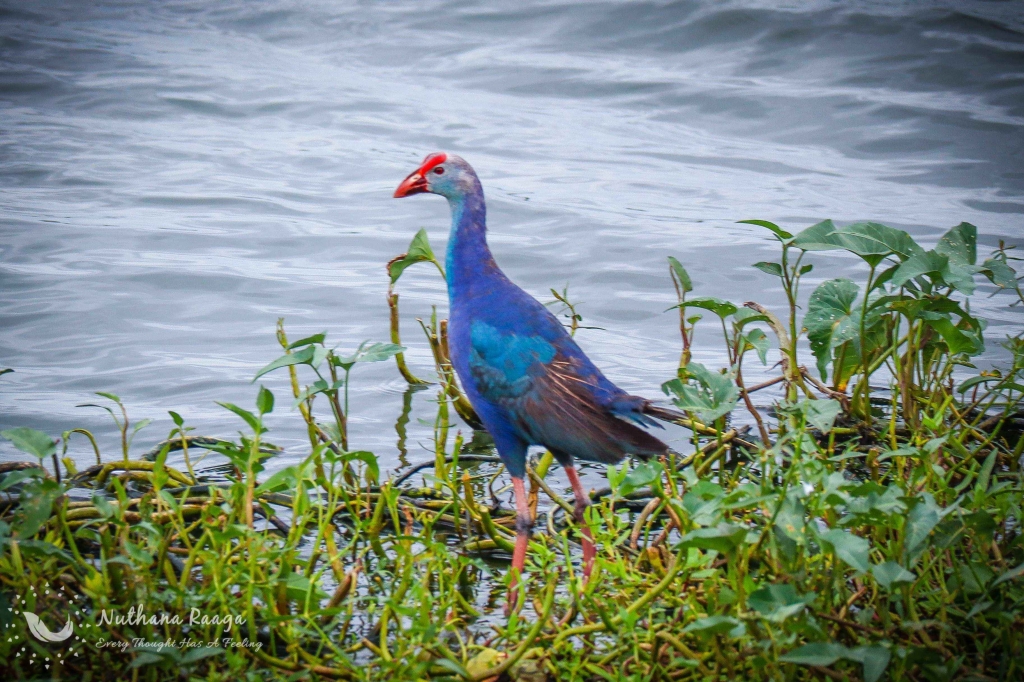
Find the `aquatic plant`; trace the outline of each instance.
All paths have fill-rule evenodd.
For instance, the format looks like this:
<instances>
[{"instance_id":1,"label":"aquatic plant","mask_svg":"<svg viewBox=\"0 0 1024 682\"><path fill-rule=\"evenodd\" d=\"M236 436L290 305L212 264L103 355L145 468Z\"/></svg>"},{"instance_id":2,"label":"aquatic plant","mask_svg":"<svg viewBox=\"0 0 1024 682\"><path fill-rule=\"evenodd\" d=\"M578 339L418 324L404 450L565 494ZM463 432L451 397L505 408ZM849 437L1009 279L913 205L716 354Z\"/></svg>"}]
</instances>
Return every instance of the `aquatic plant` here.
<instances>
[{"instance_id":1,"label":"aquatic plant","mask_svg":"<svg viewBox=\"0 0 1024 682\"><path fill-rule=\"evenodd\" d=\"M119 397L102 393L118 426L120 454L104 458L92 433L74 428L57 439L24 427L1 434L32 459L0 465L0 661L10 676L97 679L229 678L454 679L718 680L722 679L1011 680L1024 672L1024 547L1021 539L1024 336L1006 338L1003 366L978 372L971 362L990 340L968 304L983 276L1019 304L1024 300L1006 245L979 264L975 227L962 223L927 250L902 231L871 222L838 228L827 220L794 235L767 221L748 221L771 231L781 248L780 260L754 265L783 286L789 307L779 315L763 306L698 296L682 263L670 258L683 344L679 367L663 386L693 433L692 446L660 461L607 468L608 487L591 493L591 524L599 550L592 579L583 586L573 503L549 482L550 454L531 462L531 506L542 493L553 501L536 524L519 611L502 616L507 577L493 570L512 550L514 513L502 503L504 478L496 457L459 431L454 416L475 424L447 357L447 324L435 314L422 326L436 365L434 457L387 478L373 454L350 446L348 384L358 363L394 360L410 386L425 386L403 357L396 286L407 267L430 261L444 275L423 231L389 267L390 343L365 344L346 356L319 334L291 343L279 324L282 355L257 373L288 372L291 401L305 425L310 447L300 462L266 473L267 461L278 454L263 419L279 403L266 387L257 389L254 410L224 403L244 428L235 439L194 435L175 412L169 438L144 454L133 451L134 427ZM801 284L818 252L843 249L865 260L866 280L827 279L802 299ZM729 365L716 370L692 361L690 351L697 332L721 335ZM766 361L772 344L782 359L777 378L748 387L742 375L745 363ZM86 436L97 463L81 471L67 454L72 435ZM34 628L72 623L78 640L43 642L32 634ZM565 290L554 293L574 330L583 318ZM751 398L772 386L779 388L769 410ZM815 368L802 365L799 338L806 333Z\"/></svg>"}]
</instances>

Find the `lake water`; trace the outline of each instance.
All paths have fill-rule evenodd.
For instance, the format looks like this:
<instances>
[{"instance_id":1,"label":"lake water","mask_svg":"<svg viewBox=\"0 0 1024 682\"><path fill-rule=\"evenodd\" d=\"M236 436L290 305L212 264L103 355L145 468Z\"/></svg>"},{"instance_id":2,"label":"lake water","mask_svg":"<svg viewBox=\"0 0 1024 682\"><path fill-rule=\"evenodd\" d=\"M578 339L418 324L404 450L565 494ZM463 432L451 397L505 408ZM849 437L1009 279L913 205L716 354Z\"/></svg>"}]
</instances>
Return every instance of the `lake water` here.
<instances>
[{"instance_id":1,"label":"lake water","mask_svg":"<svg viewBox=\"0 0 1024 682\"><path fill-rule=\"evenodd\" d=\"M17 370L0 378L0 427L27 425L55 434L77 425L97 431L108 457L118 456L118 442L104 412L78 406L105 390L122 396L133 417L155 420L137 439L139 451L166 437L173 408L202 434L230 436L242 423L213 401L253 405L255 371L279 355L273 325L283 316L292 339L324 330L343 349L388 337L385 264L424 226L440 253L447 238L448 207L438 196L392 200L393 187L430 151L452 150L474 164L487 191L493 251L508 275L543 300L567 284L585 319L578 341L609 377L631 391L655 398L676 367L679 343L666 257L674 254L691 271L697 294L761 302L781 312L784 298L772 279L748 266L776 255L765 231L735 221L762 217L796 230L823 219L884 221L930 244L960 220L977 224L986 252L1000 240L1024 242L1024 13L1019 2L579 2L237 2L11 3L0 12L0 366ZM396 431L406 387L391 362L355 368L351 446L377 451L388 469L400 465ZM420 266L401 280L404 338L414 372L431 377L430 356L414 319L447 304L442 284L433 269ZM282 464L302 454L301 418L288 408L286 374L276 372L264 381L279 397L268 437L290 449ZM1021 312L983 286L974 308L989 319L987 362L999 360L996 340L1023 327ZM407 460L427 460L434 390L413 395ZM819 253L809 282L865 273L857 258ZM724 363L714 327L698 328L696 359L717 367ZM81 441L71 451L84 463L92 458ZM750 365L749 382L771 375ZM0 458L22 458L5 442Z\"/></svg>"}]
</instances>

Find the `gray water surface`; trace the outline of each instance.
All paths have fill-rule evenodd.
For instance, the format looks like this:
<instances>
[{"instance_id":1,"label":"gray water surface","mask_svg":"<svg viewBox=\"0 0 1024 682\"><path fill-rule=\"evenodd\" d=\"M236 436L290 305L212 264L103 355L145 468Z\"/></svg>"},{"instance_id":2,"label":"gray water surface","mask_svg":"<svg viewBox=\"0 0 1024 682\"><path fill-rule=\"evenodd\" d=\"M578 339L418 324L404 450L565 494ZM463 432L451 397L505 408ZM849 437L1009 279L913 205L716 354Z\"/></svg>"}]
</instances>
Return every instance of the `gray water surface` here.
<instances>
[{"instance_id":1,"label":"gray water surface","mask_svg":"<svg viewBox=\"0 0 1024 682\"><path fill-rule=\"evenodd\" d=\"M76 425L96 430L109 457L117 455L118 442L102 410L75 407L105 390L121 395L133 417L155 420L137 439L139 451L166 436L173 408L203 435L230 435L243 424L213 401L253 405L253 373L278 355L274 322L283 316L292 339L324 330L343 349L387 337L386 263L426 226L439 253L447 240L448 208L438 196L392 200L394 186L430 151L452 150L474 164L487 191L492 250L509 276L543 300L567 284L585 319L578 340L607 375L628 390L655 398L678 361L679 343L666 257L674 254L691 271L697 294L763 302L781 312L784 297L772 279L749 266L776 255L765 231L735 221L762 217L796 230L823 219L885 221L930 244L960 220L977 224L987 253L1001 239L1021 244L1024 231L1024 9L1020 2L518 2L234 2L4 3L0 16L0 365L17 371L0 378L0 427L33 426L55 435ZM388 469L400 465L395 428L406 385L389 363L356 367L353 385L352 446L377 452ZM432 364L414 318L447 307L443 285L430 267L417 267L402 279L403 333L414 372L431 377ZM279 397L269 438L291 449L279 462L299 456L304 432L298 414L290 409L284 372L264 380ZM999 360L997 340L1022 328L1020 311L982 286L974 309L989 319L987 362ZM434 390L413 395L407 459L427 460ZM865 276L858 258L818 253L808 285L836 276ZM713 326L698 329L696 359L718 367L726 362ZM84 463L92 458L82 441L71 450ZM747 381L773 375L751 364ZM4 442L0 457L21 458Z\"/></svg>"}]
</instances>

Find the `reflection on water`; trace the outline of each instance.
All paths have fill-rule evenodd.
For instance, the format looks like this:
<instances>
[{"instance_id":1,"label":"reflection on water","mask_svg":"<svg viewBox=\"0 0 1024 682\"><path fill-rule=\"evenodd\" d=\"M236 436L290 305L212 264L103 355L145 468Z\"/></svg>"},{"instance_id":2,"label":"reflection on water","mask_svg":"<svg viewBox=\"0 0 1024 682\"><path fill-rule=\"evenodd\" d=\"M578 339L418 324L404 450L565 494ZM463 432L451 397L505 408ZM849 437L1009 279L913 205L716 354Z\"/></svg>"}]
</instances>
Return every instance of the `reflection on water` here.
<instances>
[{"instance_id":1,"label":"reflection on water","mask_svg":"<svg viewBox=\"0 0 1024 682\"><path fill-rule=\"evenodd\" d=\"M609 376L629 390L653 397L679 356L666 256L675 255L691 270L697 293L780 306L784 299L773 281L748 265L772 257L772 245L758 229L735 221L756 216L799 228L823 218L887 220L927 242L961 219L977 224L987 246L1021 239L1024 204L1024 18L1016 3L906 2L795 3L787 8L763 2L300 3L254 1L242 3L8 3L0 13L0 250L0 363L17 371L0 379L0 426L30 425L55 434L76 424L97 430L114 446L112 430L98 414L74 408L99 389L121 395L135 417L156 420L137 440L147 448L171 428L165 409L176 409L202 434L228 435L242 425L213 400L252 404L254 371L278 355L273 324L282 315L293 338L325 330L343 350L388 336L385 265L425 225L439 250L447 237L448 207L436 196L393 202L391 191L427 151L457 151L477 167L488 193L493 251L510 276L543 299L568 283L588 326L577 338ZM429 457L435 390L410 393L391 364L376 364L354 371L353 445L378 452L388 467ZM400 283L409 360L417 374L429 375L433 364L413 319L447 303L442 283L427 269L412 269ZM285 398L287 378L280 372L265 379L279 397L270 435L298 453L305 429ZM992 340L1020 326L1020 314L979 296ZM814 257L820 279L859 272L859 260L832 254ZM695 359L715 365L723 361L711 330L697 331Z\"/></svg>"}]
</instances>

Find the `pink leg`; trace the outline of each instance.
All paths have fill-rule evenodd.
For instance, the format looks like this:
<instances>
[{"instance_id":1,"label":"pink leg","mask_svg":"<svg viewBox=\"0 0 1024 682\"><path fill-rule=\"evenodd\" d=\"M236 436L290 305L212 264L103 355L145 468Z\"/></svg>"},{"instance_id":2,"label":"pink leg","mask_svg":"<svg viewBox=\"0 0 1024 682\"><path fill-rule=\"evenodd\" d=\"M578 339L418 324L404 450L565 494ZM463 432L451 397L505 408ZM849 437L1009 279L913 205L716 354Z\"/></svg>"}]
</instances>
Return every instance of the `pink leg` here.
<instances>
[{"instance_id":1,"label":"pink leg","mask_svg":"<svg viewBox=\"0 0 1024 682\"><path fill-rule=\"evenodd\" d=\"M589 504L589 497L582 484L574 467L570 466L565 469L573 490L575 499L574 516L577 523L581 526L584 568L584 579L589 581L596 555L596 548L591 530L585 523L584 512Z\"/></svg>"},{"instance_id":2,"label":"pink leg","mask_svg":"<svg viewBox=\"0 0 1024 682\"><path fill-rule=\"evenodd\" d=\"M512 563L512 576L506 612L506 616L515 609L518 596L518 583L524 570L526 555L532 523L532 519L523 479L513 477L513 487L517 513L516 518L516 541Z\"/></svg>"}]
</instances>

